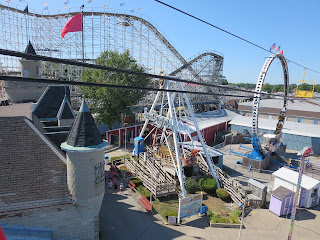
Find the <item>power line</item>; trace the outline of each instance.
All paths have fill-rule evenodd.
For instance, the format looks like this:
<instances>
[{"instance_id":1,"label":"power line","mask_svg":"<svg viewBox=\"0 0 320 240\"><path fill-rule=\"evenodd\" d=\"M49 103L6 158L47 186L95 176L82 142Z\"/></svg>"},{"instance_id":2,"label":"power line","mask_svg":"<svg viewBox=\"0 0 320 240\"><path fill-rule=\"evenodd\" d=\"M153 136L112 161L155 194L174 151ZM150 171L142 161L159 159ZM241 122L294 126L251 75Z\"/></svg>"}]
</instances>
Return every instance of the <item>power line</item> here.
<instances>
[{"instance_id":1,"label":"power line","mask_svg":"<svg viewBox=\"0 0 320 240\"><path fill-rule=\"evenodd\" d=\"M226 33L247 43L252 45L265 51L270 53L275 54L269 50L254 43L237 35L230 32L217 26L210 23L197 17L179 9L172 6L163 2L158 0L153 0L172 9L188 16L206 24L217 29ZM291 61L290 62L299 66L307 69L316 73L319 73L320 75L320 72L304 66L291 60L287 59L287 61Z\"/></svg>"},{"instance_id":2,"label":"power line","mask_svg":"<svg viewBox=\"0 0 320 240\"><path fill-rule=\"evenodd\" d=\"M19 57L32 60L38 60L51 62L64 64L85 67L92 68L101 70L105 70L124 73L143 76L148 77L155 78L164 79L181 82L191 84L195 84L209 87L213 87L218 88L234 91L244 92L253 94L255 93L263 95L274 96L278 95L267 93L261 93L249 90L239 89L235 89L234 87L230 87L226 86L207 83L193 81L182 79L172 76L165 76L147 73L143 72L139 72L125 69L121 69L112 67L105 66L70 60L56 58L45 56L26 53L3 49L0 48L0 54L15 57Z\"/></svg>"},{"instance_id":3,"label":"power line","mask_svg":"<svg viewBox=\"0 0 320 240\"><path fill-rule=\"evenodd\" d=\"M28 82L36 82L43 83L56 84L73 85L89 87L101 87L116 88L132 90L143 90L152 91L171 92L176 93L197 94L202 95L221 96L240 97L247 98L250 96L246 95L237 95L221 93L203 92L186 91L170 89L166 89L136 86L121 85L109 84L98 83L94 83L75 81L63 80L55 79L33 78L28 78L13 76L4 76L0 75L0 79L6 81Z\"/></svg>"}]
</instances>

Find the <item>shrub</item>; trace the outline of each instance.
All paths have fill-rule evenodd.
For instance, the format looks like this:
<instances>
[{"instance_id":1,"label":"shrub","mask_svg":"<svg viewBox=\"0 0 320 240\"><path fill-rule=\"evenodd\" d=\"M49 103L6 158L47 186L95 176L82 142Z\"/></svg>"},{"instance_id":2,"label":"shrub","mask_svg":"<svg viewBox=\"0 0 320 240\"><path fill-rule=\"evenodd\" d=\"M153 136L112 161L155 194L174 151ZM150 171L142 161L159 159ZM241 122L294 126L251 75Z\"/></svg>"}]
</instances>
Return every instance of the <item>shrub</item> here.
<instances>
[{"instance_id":1,"label":"shrub","mask_svg":"<svg viewBox=\"0 0 320 240\"><path fill-rule=\"evenodd\" d=\"M216 190L216 193L219 198L225 201L229 199L230 197L229 193L224 189L222 188L220 188Z\"/></svg>"},{"instance_id":2,"label":"shrub","mask_svg":"<svg viewBox=\"0 0 320 240\"><path fill-rule=\"evenodd\" d=\"M137 187L137 191L142 195L144 195L148 200L150 197L150 191L142 185L141 185Z\"/></svg>"},{"instance_id":3,"label":"shrub","mask_svg":"<svg viewBox=\"0 0 320 240\"><path fill-rule=\"evenodd\" d=\"M204 180L208 178L201 178L198 180L198 183L200 190L204 191L203 190L202 185Z\"/></svg>"},{"instance_id":4,"label":"shrub","mask_svg":"<svg viewBox=\"0 0 320 240\"><path fill-rule=\"evenodd\" d=\"M212 178L204 178L204 180L202 180L200 179L199 181L201 184L200 188L207 193L214 193L217 187L217 182Z\"/></svg>"},{"instance_id":5,"label":"shrub","mask_svg":"<svg viewBox=\"0 0 320 240\"><path fill-rule=\"evenodd\" d=\"M241 211L240 213L240 209L238 209L234 210L232 213L231 211L230 218L230 222L233 223L239 223L239 218Z\"/></svg>"},{"instance_id":6,"label":"shrub","mask_svg":"<svg viewBox=\"0 0 320 240\"><path fill-rule=\"evenodd\" d=\"M137 187L141 185L142 185L142 183L141 179L137 178L133 178L131 179L130 179L136 186Z\"/></svg>"},{"instance_id":7,"label":"shrub","mask_svg":"<svg viewBox=\"0 0 320 240\"><path fill-rule=\"evenodd\" d=\"M167 220L168 218L168 216L178 216L178 214L177 210L173 209L169 209L165 211L164 216Z\"/></svg>"},{"instance_id":8,"label":"shrub","mask_svg":"<svg viewBox=\"0 0 320 240\"><path fill-rule=\"evenodd\" d=\"M198 189L199 191L199 186L197 182L192 178L186 178L185 185L186 191L191 194L194 194Z\"/></svg>"}]
</instances>

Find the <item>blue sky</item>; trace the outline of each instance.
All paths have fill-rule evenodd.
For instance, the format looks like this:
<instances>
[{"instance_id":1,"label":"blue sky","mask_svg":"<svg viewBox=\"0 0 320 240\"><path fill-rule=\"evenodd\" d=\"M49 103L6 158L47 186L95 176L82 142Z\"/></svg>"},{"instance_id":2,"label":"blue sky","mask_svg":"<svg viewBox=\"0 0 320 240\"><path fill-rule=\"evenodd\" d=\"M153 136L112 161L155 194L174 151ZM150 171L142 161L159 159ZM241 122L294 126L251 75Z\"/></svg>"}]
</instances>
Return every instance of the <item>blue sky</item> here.
<instances>
[{"instance_id":1,"label":"blue sky","mask_svg":"<svg viewBox=\"0 0 320 240\"><path fill-rule=\"evenodd\" d=\"M269 1L249 0L227 0L223 1L207 0L196 1L186 0L162 0L165 2L257 44L267 49L275 42L280 45L285 57L320 72L320 24L320 0L308 0L304 2L296 0ZM12 7L16 4L21 8L27 4L33 9L40 10L44 8L42 3L48 3L49 11L58 10L63 11L76 10L84 3L86 12L94 8L102 8L105 3L109 9L116 9L130 11L134 8L135 14L140 14L158 28L180 53L184 57L188 59L200 52L214 50L223 53L225 58L224 67L224 74L229 82L245 82L256 83L265 59L270 54L218 30L175 11L152 0L92 0L91 4L86 1L69 0L68 9L62 9L66 0L12 0ZM282 69L279 61L275 60L271 66L265 82L272 84L279 84L283 83ZM289 62L289 68L290 84L302 79L304 69ZM305 80L315 81L320 85L320 75L307 70ZM124 7L119 5L125 3ZM6 2L1 0L1 4Z\"/></svg>"}]
</instances>

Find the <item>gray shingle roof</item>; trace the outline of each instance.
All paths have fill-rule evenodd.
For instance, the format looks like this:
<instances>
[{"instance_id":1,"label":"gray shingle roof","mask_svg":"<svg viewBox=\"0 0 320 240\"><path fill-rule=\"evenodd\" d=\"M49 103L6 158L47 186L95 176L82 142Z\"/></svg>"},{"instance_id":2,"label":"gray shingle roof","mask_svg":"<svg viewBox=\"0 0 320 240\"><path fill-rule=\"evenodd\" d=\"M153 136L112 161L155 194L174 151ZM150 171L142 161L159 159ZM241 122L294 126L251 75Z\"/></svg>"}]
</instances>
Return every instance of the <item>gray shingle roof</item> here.
<instances>
[{"instance_id":1,"label":"gray shingle roof","mask_svg":"<svg viewBox=\"0 0 320 240\"><path fill-rule=\"evenodd\" d=\"M57 117L59 119L74 119L75 117L75 115L72 108L70 103L66 96L65 96L58 112Z\"/></svg>"},{"instance_id":2,"label":"gray shingle roof","mask_svg":"<svg viewBox=\"0 0 320 240\"><path fill-rule=\"evenodd\" d=\"M63 85L59 85L57 86L48 86L44 93L42 95L37 103L37 104L33 111L33 114L41 120L42 119L56 119L61 106L66 95L67 100L70 102L70 91L68 86Z\"/></svg>"},{"instance_id":3,"label":"gray shingle roof","mask_svg":"<svg viewBox=\"0 0 320 240\"><path fill-rule=\"evenodd\" d=\"M71 203L71 196L68 190L67 183L67 169L63 155L36 129L30 120L24 117L2 117L0 120L0 130L1 128L0 140L0 212L5 212L39 207L43 207Z\"/></svg>"},{"instance_id":4,"label":"gray shingle roof","mask_svg":"<svg viewBox=\"0 0 320 240\"><path fill-rule=\"evenodd\" d=\"M29 41L27 46L25 50L25 53L33 54L36 55L35 48L34 50L33 46L30 41Z\"/></svg>"},{"instance_id":5,"label":"gray shingle roof","mask_svg":"<svg viewBox=\"0 0 320 240\"><path fill-rule=\"evenodd\" d=\"M74 147L83 147L96 146L102 143L103 142L101 138L100 134L95 123L90 111L85 100L83 100L83 101L78 114L70 132L67 140L67 144Z\"/></svg>"},{"instance_id":6,"label":"gray shingle roof","mask_svg":"<svg viewBox=\"0 0 320 240\"><path fill-rule=\"evenodd\" d=\"M278 188L271 192L272 195L281 200L290 194L294 194L294 192L284 187L280 186Z\"/></svg>"}]
</instances>

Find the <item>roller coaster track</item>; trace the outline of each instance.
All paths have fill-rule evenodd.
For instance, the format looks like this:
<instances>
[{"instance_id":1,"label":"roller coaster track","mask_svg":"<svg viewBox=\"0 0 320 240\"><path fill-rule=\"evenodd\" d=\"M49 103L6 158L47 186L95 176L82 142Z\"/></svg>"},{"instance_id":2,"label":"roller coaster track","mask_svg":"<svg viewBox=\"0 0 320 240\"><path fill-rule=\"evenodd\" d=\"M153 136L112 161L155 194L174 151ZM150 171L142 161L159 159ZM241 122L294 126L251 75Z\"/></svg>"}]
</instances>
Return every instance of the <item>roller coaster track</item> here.
<instances>
[{"instance_id":1,"label":"roller coaster track","mask_svg":"<svg viewBox=\"0 0 320 240\"><path fill-rule=\"evenodd\" d=\"M287 100L289 87L289 79L288 68L287 63L285 57L281 54L273 54L268 57L264 64L262 68L256 85L253 103L252 120L252 141L253 147L255 152L260 154L260 157L264 158L264 155L260 143L258 139L258 112L260 101L260 97L263 84L268 70L271 64L276 57L280 60L282 66L284 77L284 86L283 107L278 118L278 122L276 126L274 133L277 137L277 139L271 139L272 142L268 144L274 145L280 142L279 138L282 132L284 121L286 117Z\"/></svg>"},{"instance_id":2,"label":"roller coaster track","mask_svg":"<svg viewBox=\"0 0 320 240\"><path fill-rule=\"evenodd\" d=\"M219 60L222 65L223 61L223 56L220 55L216 53L210 52L205 52L201 54L194 58L188 62L187 62L179 68L174 71L171 73L170 74L170 75L174 75L173 76L177 74L188 67L189 66L197 61L202 58L206 56L213 56L215 58L219 59ZM213 61L213 60L214 59L210 60Z\"/></svg>"},{"instance_id":3,"label":"roller coaster track","mask_svg":"<svg viewBox=\"0 0 320 240\"><path fill-rule=\"evenodd\" d=\"M143 24L149 28L159 39L173 54L180 61L183 66L178 69L174 72L175 74L186 68L190 71L194 78L195 78L200 82L204 82L196 71L192 68L191 64L199 59L204 56L209 55L215 56L216 58L223 59L223 57L215 53L206 53L202 54L189 62L186 61L181 55L170 43L151 23L139 17L132 15L119 13L101 12L83 12L84 17L88 16L92 17L93 16L102 16L115 17L120 18L126 21L126 25L130 26L130 21L133 20L137 21ZM59 14L53 14L47 15L27 12L27 13L21 10L0 4L0 9L5 10L16 12L30 16L41 18L50 19L64 18L71 17L79 13L80 12L74 12Z\"/></svg>"}]
</instances>

